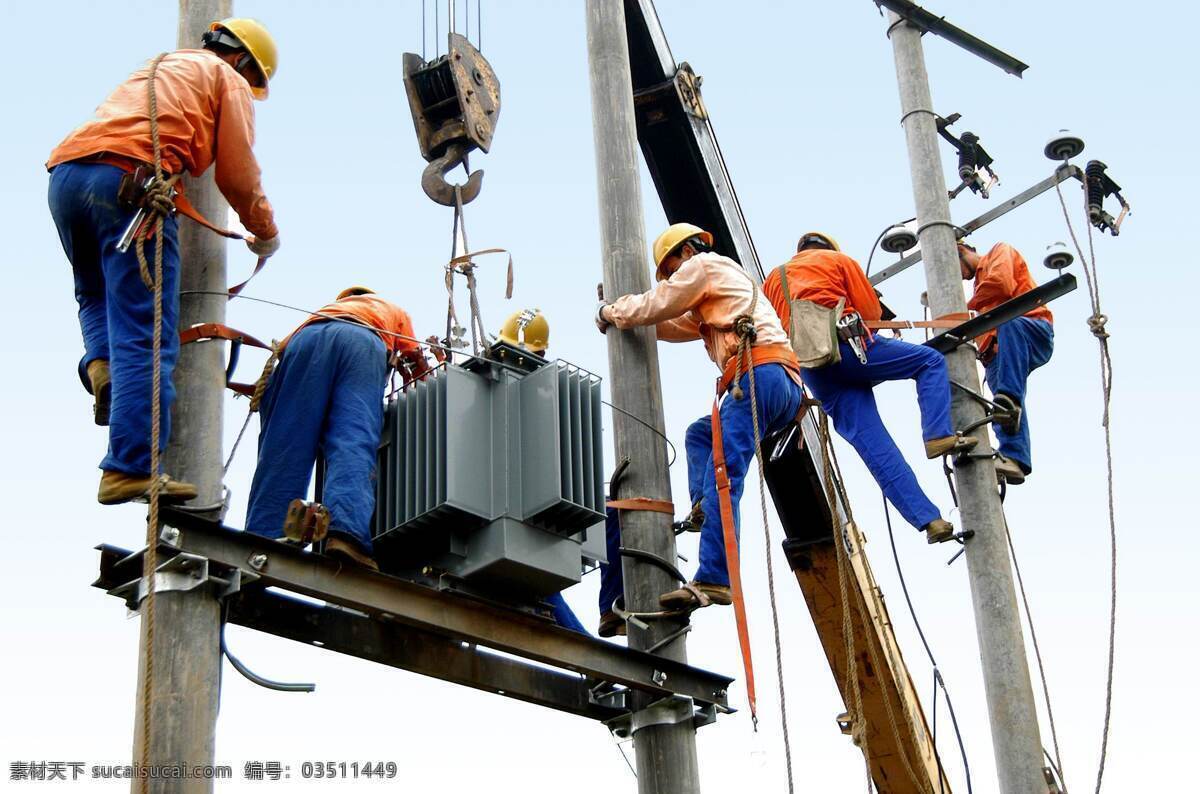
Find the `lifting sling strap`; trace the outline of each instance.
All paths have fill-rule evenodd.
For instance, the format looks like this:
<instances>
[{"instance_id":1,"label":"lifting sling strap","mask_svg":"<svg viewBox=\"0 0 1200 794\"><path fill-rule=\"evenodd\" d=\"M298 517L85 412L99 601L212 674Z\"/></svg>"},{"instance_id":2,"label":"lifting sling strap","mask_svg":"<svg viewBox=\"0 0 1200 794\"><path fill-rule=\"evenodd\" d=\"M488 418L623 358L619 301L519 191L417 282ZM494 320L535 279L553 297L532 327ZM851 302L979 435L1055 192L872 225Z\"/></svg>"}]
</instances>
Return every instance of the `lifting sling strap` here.
<instances>
[{"instance_id":1,"label":"lifting sling strap","mask_svg":"<svg viewBox=\"0 0 1200 794\"><path fill-rule=\"evenodd\" d=\"M730 484L723 449L723 440L719 408L721 399L719 394L714 400L711 416L713 463L727 567L730 582L738 636L746 680L746 690L752 721L757 725L756 691L747 617L740 571L740 558L730 490Z\"/></svg>"}]
</instances>

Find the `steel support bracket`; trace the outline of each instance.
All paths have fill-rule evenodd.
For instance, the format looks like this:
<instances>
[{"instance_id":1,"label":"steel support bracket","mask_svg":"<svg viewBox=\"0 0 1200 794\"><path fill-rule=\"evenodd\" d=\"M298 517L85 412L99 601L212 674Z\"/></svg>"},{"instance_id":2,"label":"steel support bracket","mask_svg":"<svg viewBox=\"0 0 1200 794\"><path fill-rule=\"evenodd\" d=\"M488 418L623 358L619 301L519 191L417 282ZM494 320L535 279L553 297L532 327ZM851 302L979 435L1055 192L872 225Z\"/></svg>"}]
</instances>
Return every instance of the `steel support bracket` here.
<instances>
[{"instance_id":1,"label":"steel support bracket","mask_svg":"<svg viewBox=\"0 0 1200 794\"><path fill-rule=\"evenodd\" d=\"M258 577L243 572L237 568L222 570L220 575L214 574L210 561L202 556L181 551L159 564L154 573L155 594L170 592L188 592L208 585L219 602L239 592L243 585ZM144 576L108 590L108 594L123 598L128 609L136 611L147 594L147 580Z\"/></svg>"},{"instance_id":2,"label":"steel support bracket","mask_svg":"<svg viewBox=\"0 0 1200 794\"><path fill-rule=\"evenodd\" d=\"M677 695L673 695L653 702L643 709L623 714L604 723L617 739L628 739L644 728L659 725L673 725L691 721L695 729L715 722L718 713L731 713L732 709L713 703L697 708L691 698Z\"/></svg>"}]
</instances>

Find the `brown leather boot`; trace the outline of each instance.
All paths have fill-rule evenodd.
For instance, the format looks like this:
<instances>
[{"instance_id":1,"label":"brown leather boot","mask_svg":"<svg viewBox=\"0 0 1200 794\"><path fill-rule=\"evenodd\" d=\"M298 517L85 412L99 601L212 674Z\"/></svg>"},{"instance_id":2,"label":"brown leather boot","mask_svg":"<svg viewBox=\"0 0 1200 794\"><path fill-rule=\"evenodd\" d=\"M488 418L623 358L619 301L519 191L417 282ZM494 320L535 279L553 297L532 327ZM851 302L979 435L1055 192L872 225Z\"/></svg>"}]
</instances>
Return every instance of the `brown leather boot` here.
<instances>
[{"instance_id":1,"label":"brown leather boot","mask_svg":"<svg viewBox=\"0 0 1200 794\"><path fill-rule=\"evenodd\" d=\"M624 621L614 613L610 611L601 614L597 633L600 637L627 636L627 627Z\"/></svg>"},{"instance_id":2,"label":"brown leather boot","mask_svg":"<svg viewBox=\"0 0 1200 794\"><path fill-rule=\"evenodd\" d=\"M923 528L927 536L927 543L932 544L940 543L951 540L955 533L954 526L949 522L943 519L939 518L932 521Z\"/></svg>"},{"instance_id":3,"label":"brown leather boot","mask_svg":"<svg viewBox=\"0 0 1200 794\"><path fill-rule=\"evenodd\" d=\"M1023 484L1027 475L1017 461L999 454L995 463L996 472L998 479L1005 481L1008 485L1018 485Z\"/></svg>"},{"instance_id":4,"label":"brown leather boot","mask_svg":"<svg viewBox=\"0 0 1200 794\"><path fill-rule=\"evenodd\" d=\"M100 504L115 505L137 500L148 500L153 478L148 476L132 475L120 472L107 470L102 473L97 497ZM163 474L163 484L160 490L160 500L178 502L193 499L197 496L196 486L190 483L172 480Z\"/></svg>"},{"instance_id":5,"label":"brown leather boot","mask_svg":"<svg viewBox=\"0 0 1200 794\"><path fill-rule=\"evenodd\" d=\"M928 459L935 459L947 454L955 453L955 454L969 451L977 445L978 441L975 437L956 435L958 434L925 441L925 450Z\"/></svg>"},{"instance_id":6,"label":"brown leather boot","mask_svg":"<svg viewBox=\"0 0 1200 794\"><path fill-rule=\"evenodd\" d=\"M111 372L108 360L102 359L94 359L87 364L87 373L94 397L94 420L96 425L108 427L111 407Z\"/></svg>"},{"instance_id":7,"label":"brown leather boot","mask_svg":"<svg viewBox=\"0 0 1200 794\"><path fill-rule=\"evenodd\" d=\"M698 582L692 582L687 586L671 591L660 596L660 604L665 609L689 609L698 608L710 605L730 605L732 601L732 591L729 586ZM703 603L701 599L697 597L696 591L706 596L709 603Z\"/></svg>"},{"instance_id":8,"label":"brown leather boot","mask_svg":"<svg viewBox=\"0 0 1200 794\"><path fill-rule=\"evenodd\" d=\"M327 539L324 552L326 556L342 561L349 562L376 572L380 570L378 565L369 555L364 552L354 543L337 536L332 536Z\"/></svg>"}]
</instances>

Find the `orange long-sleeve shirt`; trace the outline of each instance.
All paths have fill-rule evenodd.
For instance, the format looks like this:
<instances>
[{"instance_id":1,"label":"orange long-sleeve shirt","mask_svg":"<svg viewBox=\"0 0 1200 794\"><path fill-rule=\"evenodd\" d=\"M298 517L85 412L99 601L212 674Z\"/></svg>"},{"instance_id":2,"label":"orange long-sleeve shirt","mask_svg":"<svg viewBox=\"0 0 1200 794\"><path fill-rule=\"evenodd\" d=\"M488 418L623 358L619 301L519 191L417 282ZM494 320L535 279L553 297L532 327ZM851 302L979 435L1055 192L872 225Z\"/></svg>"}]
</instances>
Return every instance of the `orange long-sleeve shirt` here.
<instances>
[{"instance_id":1,"label":"orange long-sleeve shirt","mask_svg":"<svg viewBox=\"0 0 1200 794\"><path fill-rule=\"evenodd\" d=\"M365 294L346 297L325 306L299 326L293 334L308 325L332 318L343 318L361 323L376 331L390 352L398 353L407 358L421 357L419 344L416 339L411 319L407 312L400 307L373 294ZM408 338L401 338L391 334L400 334Z\"/></svg>"},{"instance_id":2,"label":"orange long-sleeve shirt","mask_svg":"<svg viewBox=\"0 0 1200 794\"><path fill-rule=\"evenodd\" d=\"M821 249L810 249L797 253L786 265L790 298L810 301L829 308L834 308L840 299L845 298L844 314L854 310L867 322L881 319L882 312L878 297L862 269L854 259L840 252ZM788 298L784 296L780 275L777 268L771 271L763 285L763 291L779 316L785 329L790 326L790 306Z\"/></svg>"},{"instance_id":3,"label":"orange long-sleeve shirt","mask_svg":"<svg viewBox=\"0 0 1200 794\"><path fill-rule=\"evenodd\" d=\"M689 258L668 278L646 293L622 296L609 305L608 315L612 323L620 329L653 325L660 341L679 342L702 339L710 357L722 370L738 348L738 338L732 330L726 330L736 318L749 310L755 286L735 260L713 253L702 253ZM757 345L785 345L789 344L777 317L768 304L760 299L756 304L753 316L757 333Z\"/></svg>"},{"instance_id":4,"label":"orange long-sleeve shirt","mask_svg":"<svg viewBox=\"0 0 1200 794\"><path fill-rule=\"evenodd\" d=\"M1010 245L1000 242L981 258L975 275L973 296L968 303L968 308L978 313L984 313L1007 301L1032 290L1037 286L1030 274L1026 262L1020 253ZM996 331L992 330L978 337L976 341L981 354L987 355L996 337ZM1053 315L1047 306L1039 306L1026 313L1027 317L1053 322Z\"/></svg>"},{"instance_id":5,"label":"orange long-sleeve shirt","mask_svg":"<svg viewBox=\"0 0 1200 794\"><path fill-rule=\"evenodd\" d=\"M262 190L260 169L253 153L254 119L251 88L245 79L213 52L202 50L181 50L167 55L158 66L156 85L160 138L164 169L173 174L185 171L197 177L215 163L215 182L245 226L256 237L267 239L278 235L271 206ZM46 165L48 169L65 162L110 153L148 163L154 162L147 105L148 64L129 76L97 109L94 118L75 129L52 152Z\"/></svg>"}]
</instances>

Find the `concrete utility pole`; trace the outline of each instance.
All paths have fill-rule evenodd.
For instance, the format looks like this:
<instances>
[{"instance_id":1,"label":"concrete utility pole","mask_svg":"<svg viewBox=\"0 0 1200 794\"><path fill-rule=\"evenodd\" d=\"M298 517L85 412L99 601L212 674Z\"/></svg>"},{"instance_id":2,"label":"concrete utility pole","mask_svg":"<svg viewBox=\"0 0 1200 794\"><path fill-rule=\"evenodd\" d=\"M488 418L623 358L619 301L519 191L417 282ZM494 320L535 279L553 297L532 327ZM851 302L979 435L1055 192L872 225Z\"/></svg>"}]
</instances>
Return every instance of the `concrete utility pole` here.
<instances>
[{"instance_id":1,"label":"concrete utility pole","mask_svg":"<svg viewBox=\"0 0 1200 794\"><path fill-rule=\"evenodd\" d=\"M590 80L598 182L605 298L611 299L626 294L643 292L650 288L639 181L638 152L623 0L587 0L586 6ZM651 327L621 332L614 328L607 335L612 397L619 410L613 416L616 456L632 461L620 484L620 497L646 497L670 500L670 484L663 438L621 412L627 411L663 431L664 420L655 332ZM690 719L683 722L642 727L633 734L640 794L691 794L700 790L694 727ZM658 512L622 511L623 545L648 551L673 562L676 552L670 517ZM637 559L610 562L623 565L626 607L633 611L659 611L658 596L678 586L669 573ZM650 621L646 632L630 625L629 646L645 650L680 627L674 622ZM686 662L685 640L683 634L658 651L661 655ZM633 703L635 711L649 705L643 697Z\"/></svg>"},{"instance_id":2,"label":"concrete utility pole","mask_svg":"<svg viewBox=\"0 0 1200 794\"><path fill-rule=\"evenodd\" d=\"M206 586L187 591L164 591L155 595L154 670L149 758L142 758L142 702L145 652L139 658L134 755L142 765L185 765L195 767L213 764L221 657L219 649L220 604ZM191 344L182 349L173 377L178 395L173 407L172 437L164 456L164 470L174 478L195 483L199 489L196 505L220 505L222 493L222 428L224 377L223 346L216 343ZM215 291L221 295L184 295L180 301L180 330L201 322L225 322L226 240L186 220L179 225L180 289ZM211 21L232 16L232 0L179 0L178 47L197 48ZM211 171L201 179L184 178L185 192L200 213L222 226L228 207L216 188ZM155 794L198 794L214 790L211 779L155 779L147 789ZM140 781L133 780L132 792L142 791ZM145 648L145 621L140 648Z\"/></svg>"},{"instance_id":3,"label":"concrete utility pole","mask_svg":"<svg viewBox=\"0 0 1200 794\"><path fill-rule=\"evenodd\" d=\"M1009 559L993 461L977 460L956 466L955 475L963 530L974 531L965 548L1000 791L1004 794L1045 794L1048 788L1042 773L1043 750ZM913 185L920 245L924 262L931 312L936 316L966 311L954 229L951 221L920 31L890 11L888 35L892 41ZM947 357L951 379L978 392L980 388L974 357L969 348L961 347ZM954 389L952 414L956 427L964 427L983 418L983 408L968 396ZM986 426L974 431L980 442L975 452L991 451Z\"/></svg>"}]
</instances>

